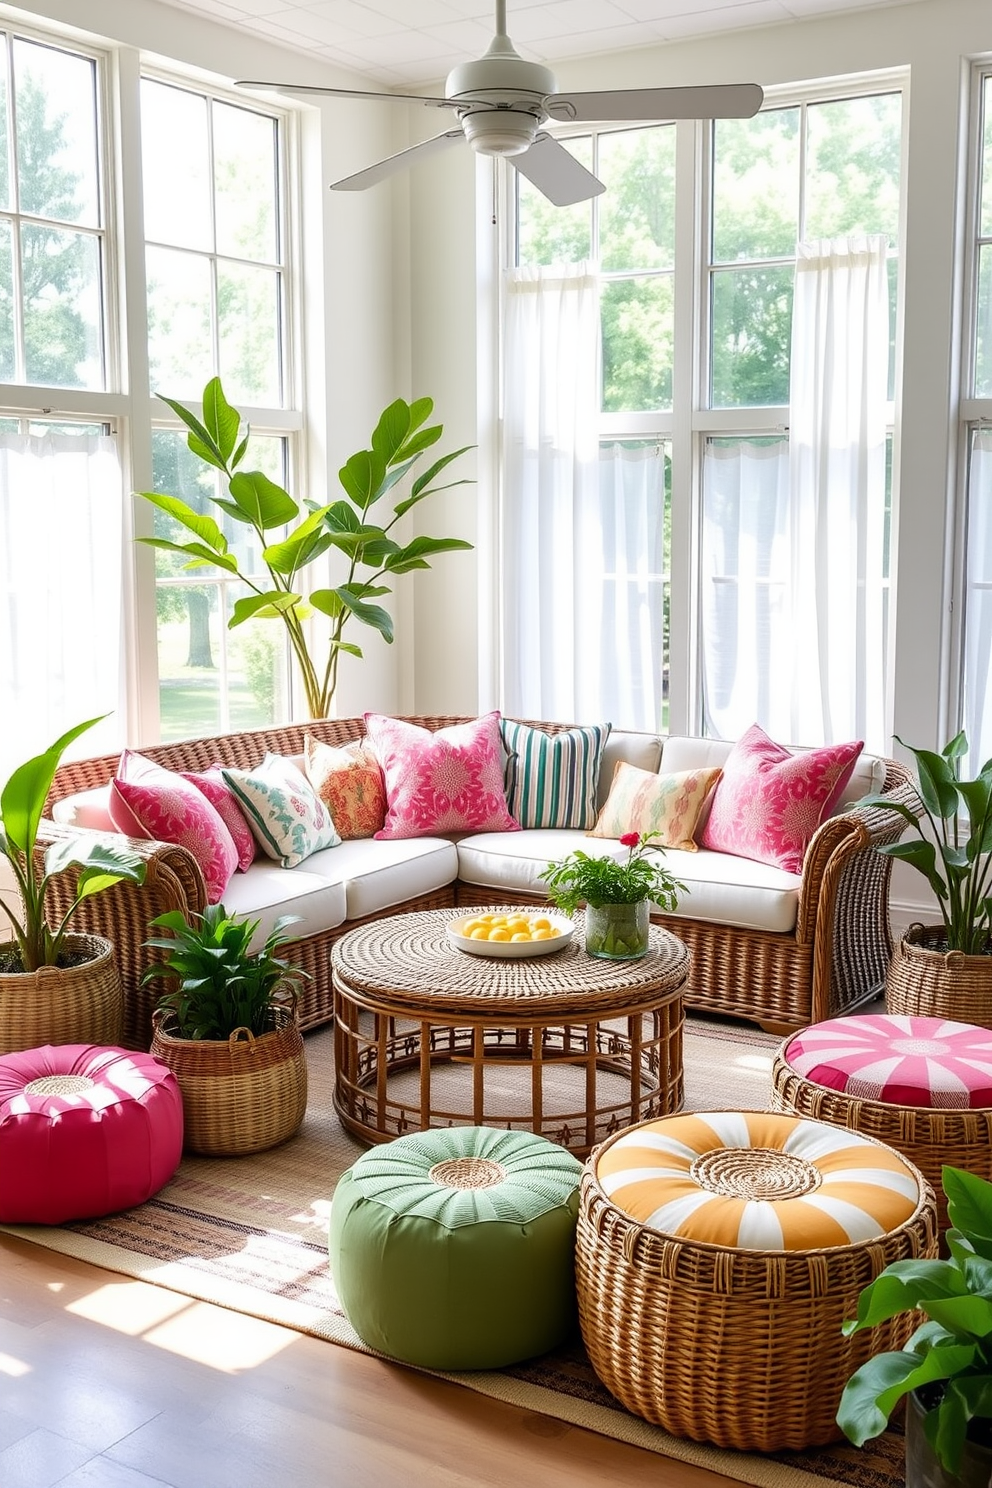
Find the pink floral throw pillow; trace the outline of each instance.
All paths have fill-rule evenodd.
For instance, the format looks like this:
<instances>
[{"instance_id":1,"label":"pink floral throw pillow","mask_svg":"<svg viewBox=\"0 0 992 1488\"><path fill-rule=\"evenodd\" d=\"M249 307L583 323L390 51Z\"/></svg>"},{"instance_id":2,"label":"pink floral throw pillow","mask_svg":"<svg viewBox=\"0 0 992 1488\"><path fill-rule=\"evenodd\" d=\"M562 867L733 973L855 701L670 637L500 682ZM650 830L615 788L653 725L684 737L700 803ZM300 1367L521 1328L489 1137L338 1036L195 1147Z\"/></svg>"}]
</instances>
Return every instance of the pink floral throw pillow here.
<instances>
[{"instance_id":1,"label":"pink floral throw pillow","mask_svg":"<svg viewBox=\"0 0 992 1488\"><path fill-rule=\"evenodd\" d=\"M829 816L849 779L863 747L862 740L792 753L772 740L756 723L738 740L724 764L723 773L713 795L709 817L699 838L700 846L776 866L793 873L801 873L805 851L822 820Z\"/></svg>"},{"instance_id":2,"label":"pink floral throw pillow","mask_svg":"<svg viewBox=\"0 0 992 1488\"><path fill-rule=\"evenodd\" d=\"M118 830L132 836L183 846L194 855L203 873L209 902L219 903L238 864L238 851L230 832L218 812L194 784L183 777L128 749L122 753L110 793L110 815Z\"/></svg>"},{"instance_id":3,"label":"pink floral throw pillow","mask_svg":"<svg viewBox=\"0 0 992 1488\"><path fill-rule=\"evenodd\" d=\"M500 741L499 713L494 711L475 720L434 731L382 715L365 713L368 741L382 769L385 780L387 811L383 827L374 834L377 839L389 840L452 832L517 831L520 827L508 810L504 790L504 751Z\"/></svg>"},{"instance_id":4,"label":"pink floral throw pillow","mask_svg":"<svg viewBox=\"0 0 992 1488\"><path fill-rule=\"evenodd\" d=\"M238 868L243 872L251 865L257 855L257 842L233 793L223 777L221 764L216 764L208 770L199 772L182 772L184 778L190 781L214 807L229 830L238 852Z\"/></svg>"}]
</instances>

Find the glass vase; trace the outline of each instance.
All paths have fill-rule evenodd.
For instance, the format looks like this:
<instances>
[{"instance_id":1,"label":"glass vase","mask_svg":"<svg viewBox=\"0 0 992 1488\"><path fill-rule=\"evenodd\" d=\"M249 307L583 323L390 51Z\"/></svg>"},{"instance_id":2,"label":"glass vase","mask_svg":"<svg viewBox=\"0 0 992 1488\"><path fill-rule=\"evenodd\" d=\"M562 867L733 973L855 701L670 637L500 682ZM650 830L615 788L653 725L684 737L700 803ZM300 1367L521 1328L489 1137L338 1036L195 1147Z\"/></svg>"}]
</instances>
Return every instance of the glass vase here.
<instances>
[{"instance_id":1,"label":"glass vase","mask_svg":"<svg viewBox=\"0 0 992 1488\"><path fill-rule=\"evenodd\" d=\"M649 948L650 907L648 899L632 903L610 903L598 906L587 905L585 911L585 950L590 955L611 959L631 959L644 956Z\"/></svg>"}]
</instances>

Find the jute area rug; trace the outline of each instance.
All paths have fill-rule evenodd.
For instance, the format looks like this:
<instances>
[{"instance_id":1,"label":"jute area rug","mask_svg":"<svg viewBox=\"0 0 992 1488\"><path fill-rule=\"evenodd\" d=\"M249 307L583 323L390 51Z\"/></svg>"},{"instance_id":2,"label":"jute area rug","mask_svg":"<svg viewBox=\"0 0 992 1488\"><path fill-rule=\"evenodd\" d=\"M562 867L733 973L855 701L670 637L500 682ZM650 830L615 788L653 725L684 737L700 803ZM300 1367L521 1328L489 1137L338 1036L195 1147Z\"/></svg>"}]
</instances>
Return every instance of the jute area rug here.
<instances>
[{"instance_id":1,"label":"jute area rug","mask_svg":"<svg viewBox=\"0 0 992 1488\"><path fill-rule=\"evenodd\" d=\"M327 1219L337 1178L365 1148L342 1130L332 1104L333 1052L331 1033L327 1030L306 1036L310 1100L303 1128L291 1141L264 1154L234 1159L184 1158L175 1178L150 1202L126 1213L64 1227L6 1226L7 1232L98 1266L294 1328L332 1343L368 1352L341 1312L327 1267ZM904 1442L894 1431L861 1451L845 1445L767 1456L726 1451L675 1438L630 1413L599 1383L579 1340L533 1362L495 1372L473 1372L445 1376L474 1390L762 1488L821 1488L828 1481L860 1488L902 1488ZM686 1110L759 1109L767 1106L772 1055L779 1040L740 1024L687 1018L685 1045Z\"/></svg>"}]
</instances>

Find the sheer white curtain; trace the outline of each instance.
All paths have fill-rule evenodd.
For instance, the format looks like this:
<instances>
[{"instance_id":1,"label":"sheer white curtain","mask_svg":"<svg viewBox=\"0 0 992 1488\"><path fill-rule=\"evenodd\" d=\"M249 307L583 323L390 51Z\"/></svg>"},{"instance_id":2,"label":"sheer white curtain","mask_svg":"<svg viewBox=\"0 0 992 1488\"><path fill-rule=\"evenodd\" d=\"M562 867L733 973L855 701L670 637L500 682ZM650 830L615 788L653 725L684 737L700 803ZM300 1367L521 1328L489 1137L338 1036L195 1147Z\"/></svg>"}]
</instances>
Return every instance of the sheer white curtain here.
<instances>
[{"instance_id":1,"label":"sheer white curtain","mask_svg":"<svg viewBox=\"0 0 992 1488\"><path fill-rule=\"evenodd\" d=\"M862 738L874 749L883 751L887 595L884 575L886 403L889 335L885 237L880 235L827 240L798 245L791 354L789 443L740 440L726 447L710 440L704 460L703 615L704 692L708 728L734 738L756 719L783 742L812 744Z\"/></svg>"},{"instance_id":2,"label":"sheer white curtain","mask_svg":"<svg viewBox=\"0 0 992 1488\"><path fill-rule=\"evenodd\" d=\"M600 444L600 330L598 277L590 265L510 270L506 283L502 520L503 706L509 714L574 721L609 721L630 727L657 728L661 720L663 683L665 450L656 443Z\"/></svg>"},{"instance_id":3,"label":"sheer white curtain","mask_svg":"<svg viewBox=\"0 0 992 1488\"><path fill-rule=\"evenodd\" d=\"M49 745L72 725L107 711L112 716L77 742L76 754L113 750L122 742L125 728L122 653L123 485L116 444L113 437L47 434L39 436L0 435L0 782L14 767Z\"/></svg>"},{"instance_id":4,"label":"sheer white curtain","mask_svg":"<svg viewBox=\"0 0 992 1488\"><path fill-rule=\"evenodd\" d=\"M992 755L992 687L989 682L992 662L992 432L982 430L973 434L968 479L968 524L964 678L964 726L969 742L969 752L964 774L975 775Z\"/></svg>"}]
</instances>

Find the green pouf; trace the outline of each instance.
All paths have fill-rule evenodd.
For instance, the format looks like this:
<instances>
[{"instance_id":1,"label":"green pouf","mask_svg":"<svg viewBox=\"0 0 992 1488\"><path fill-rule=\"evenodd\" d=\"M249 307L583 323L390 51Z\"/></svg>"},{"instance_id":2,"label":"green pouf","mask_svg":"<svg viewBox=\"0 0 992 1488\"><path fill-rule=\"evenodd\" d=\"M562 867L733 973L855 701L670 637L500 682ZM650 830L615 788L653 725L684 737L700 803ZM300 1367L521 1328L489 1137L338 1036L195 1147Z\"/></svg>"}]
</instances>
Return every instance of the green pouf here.
<instances>
[{"instance_id":1,"label":"green pouf","mask_svg":"<svg viewBox=\"0 0 992 1488\"><path fill-rule=\"evenodd\" d=\"M402 1362L446 1370L491 1369L544 1353L566 1339L575 1324L574 1245L581 1163L564 1149L535 1134L460 1126L407 1135L364 1153L340 1179L333 1198L329 1237L330 1266L347 1319L366 1344Z\"/></svg>"}]
</instances>

